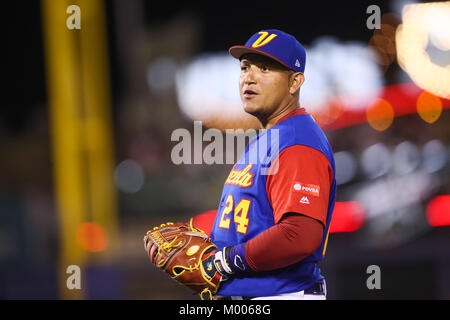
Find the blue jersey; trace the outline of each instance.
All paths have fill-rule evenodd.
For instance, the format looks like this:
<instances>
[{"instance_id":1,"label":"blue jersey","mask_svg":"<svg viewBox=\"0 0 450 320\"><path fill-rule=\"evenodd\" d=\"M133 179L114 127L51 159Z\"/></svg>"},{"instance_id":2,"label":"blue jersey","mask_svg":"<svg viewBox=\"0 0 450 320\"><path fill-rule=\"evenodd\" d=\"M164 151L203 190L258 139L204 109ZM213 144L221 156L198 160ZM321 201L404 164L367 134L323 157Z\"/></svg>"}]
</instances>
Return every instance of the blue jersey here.
<instances>
[{"instance_id":1,"label":"blue jersey","mask_svg":"<svg viewBox=\"0 0 450 320\"><path fill-rule=\"evenodd\" d=\"M336 194L336 187L334 159L332 150L324 133L309 114L292 116L254 137L246 147L245 152L234 166L225 182L216 218L211 233L211 240L220 248L231 246L248 241L275 224L273 208L268 198L266 188L267 177L270 173L269 169L283 149L296 145L303 145L316 149L325 155L329 162L333 171L333 178L329 193L329 197L325 227L321 244L317 250L307 257L299 262L286 267L270 271L256 272L244 277L235 277L223 282L218 294L225 296L267 296L300 291L309 288L317 281L323 279L317 264L322 259L328 235L328 231L334 206Z\"/></svg>"}]
</instances>

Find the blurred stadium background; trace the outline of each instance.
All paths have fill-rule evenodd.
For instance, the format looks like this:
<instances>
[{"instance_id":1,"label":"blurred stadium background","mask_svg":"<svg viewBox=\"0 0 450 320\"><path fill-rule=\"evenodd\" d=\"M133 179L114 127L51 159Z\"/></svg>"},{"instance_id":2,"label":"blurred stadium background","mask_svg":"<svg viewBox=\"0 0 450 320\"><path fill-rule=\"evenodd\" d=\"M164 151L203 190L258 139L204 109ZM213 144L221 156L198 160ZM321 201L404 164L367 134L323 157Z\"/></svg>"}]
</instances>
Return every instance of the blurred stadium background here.
<instances>
[{"instance_id":1,"label":"blurred stadium background","mask_svg":"<svg viewBox=\"0 0 450 320\"><path fill-rule=\"evenodd\" d=\"M5 87L0 113L0 299L199 299L151 266L143 250L142 238L149 227L167 221L180 221L207 210L216 208L230 164L175 165L171 160L171 132L180 127L193 132L193 120L202 120L205 128L252 128L256 123L240 110L237 88L238 63L226 53L229 46L245 42L251 34L265 28L277 28L295 35L307 48L306 81L301 93L301 103L323 127L334 149L337 168L338 194L326 258L320 265L327 279L329 299L450 299L450 37L450 2L412 1L356 1L344 6L339 2L278 3L270 8L253 3L210 2L207 6L185 2L174 4L168 1L33 0L4 3L1 29L7 54L2 62ZM68 265L80 265L82 278L81 290L67 290ZM369 265L378 265L381 270L381 290L369 290L366 285ZM80 7L81 29L68 30L65 23L72 13L66 11L71 4ZM375 3L380 9L380 29L369 29L366 23L373 12L366 9Z\"/></svg>"}]
</instances>

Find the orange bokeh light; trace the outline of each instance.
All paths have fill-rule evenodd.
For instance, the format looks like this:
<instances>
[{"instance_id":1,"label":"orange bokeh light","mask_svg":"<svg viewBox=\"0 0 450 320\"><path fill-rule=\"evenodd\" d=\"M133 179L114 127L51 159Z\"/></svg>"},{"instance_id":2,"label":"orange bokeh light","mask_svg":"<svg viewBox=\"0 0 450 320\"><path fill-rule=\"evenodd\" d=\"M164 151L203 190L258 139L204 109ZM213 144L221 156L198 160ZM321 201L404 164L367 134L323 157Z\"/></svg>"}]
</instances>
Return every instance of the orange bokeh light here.
<instances>
[{"instance_id":1,"label":"orange bokeh light","mask_svg":"<svg viewBox=\"0 0 450 320\"><path fill-rule=\"evenodd\" d=\"M337 98L331 98L327 105L322 107L318 112L313 113L314 118L316 121L320 126L327 125L331 124L332 123L342 115L344 111L344 108L341 103Z\"/></svg>"},{"instance_id":2,"label":"orange bokeh light","mask_svg":"<svg viewBox=\"0 0 450 320\"><path fill-rule=\"evenodd\" d=\"M366 110L366 117L369 124L373 128L378 131L383 131L390 127L393 122L394 116L394 111L392 106L389 102L385 100L380 98L375 98L369 105Z\"/></svg>"},{"instance_id":3,"label":"orange bokeh light","mask_svg":"<svg viewBox=\"0 0 450 320\"><path fill-rule=\"evenodd\" d=\"M79 225L76 231L76 240L79 245L85 250L89 252L100 252L105 250L108 244L108 237L105 228L98 224L93 222L84 222Z\"/></svg>"},{"instance_id":4,"label":"orange bokeh light","mask_svg":"<svg viewBox=\"0 0 450 320\"><path fill-rule=\"evenodd\" d=\"M417 100L417 111L420 117L426 122L430 124L438 120L442 112L443 107L442 102L440 98L428 92L424 91L420 94Z\"/></svg>"}]
</instances>

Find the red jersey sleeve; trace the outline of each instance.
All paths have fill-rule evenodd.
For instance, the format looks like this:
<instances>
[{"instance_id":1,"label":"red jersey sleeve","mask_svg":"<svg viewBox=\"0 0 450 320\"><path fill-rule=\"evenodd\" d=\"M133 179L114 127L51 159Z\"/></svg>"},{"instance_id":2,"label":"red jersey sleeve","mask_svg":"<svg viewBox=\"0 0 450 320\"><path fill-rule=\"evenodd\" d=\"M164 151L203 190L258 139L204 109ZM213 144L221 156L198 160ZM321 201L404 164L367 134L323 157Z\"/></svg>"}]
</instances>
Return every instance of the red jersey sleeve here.
<instances>
[{"instance_id":1,"label":"red jersey sleeve","mask_svg":"<svg viewBox=\"0 0 450 320\"><path fill-rule=\"evenodd\" d=\"M279 223L284 214L290 212L298 213L319 220L325 227L329 196L329 191L333 177L333 172L330 163L324 154L313 148L301 145L294 145L283 150L272 164L270 170L274 174L269 174L267 178L266 191L274 212L275 223Z\"/></svg>"},{"instance_id":2,"label":"red jersey sleeve","mask_svg":"<svg viewBox=\"0 0 450 320\"><path fill-rule=\"evenodd\" d=\"M192 224L194 227L204 231L209 237L216 217L217 211L218 210L209 210L207 211L199 214L193 217L192 218Z\"/></svg>"},{"instance_id":3,"label":"red jersey sleeve","mask_svg":"<svg viewBox=\"0 0 450 320\"><path fill-rule=\"evenodd\" d=\"M260 271L271 270L287 266L303 259L315 251L319 246L321 242L324 228L320 222L314 219L299 214L292 213L284 215L281 221L248 241L245 250L245 257L248 264L253 271Z\"/></svg>"}]
</instances>

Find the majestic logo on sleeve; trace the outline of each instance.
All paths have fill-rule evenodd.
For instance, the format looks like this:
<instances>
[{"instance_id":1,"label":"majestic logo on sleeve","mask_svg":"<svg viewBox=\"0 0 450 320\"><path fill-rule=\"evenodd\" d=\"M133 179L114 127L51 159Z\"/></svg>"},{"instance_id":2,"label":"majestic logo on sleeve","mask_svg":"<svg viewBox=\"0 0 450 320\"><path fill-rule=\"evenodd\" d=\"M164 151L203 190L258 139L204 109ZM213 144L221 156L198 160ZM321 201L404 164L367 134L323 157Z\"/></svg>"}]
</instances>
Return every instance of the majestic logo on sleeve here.
<instances>
[{"instance_id":1,"label":"majestic logo on sleeve","mask_svg":"<svg viewBox=\"0 0 450 320\"><path fill-rule=\"evenodd\" d=\"M233 167L225 183L231 185L235 185L246 188L251 186L252 184L253 186L253 180L254 174L253 174L249 172L253 165L251 162L249 165L248 165L244 168L240 170Z\"/></svg>"}]
</instances>

